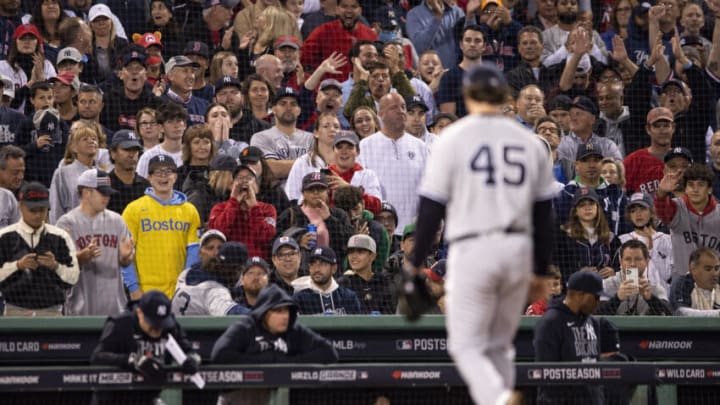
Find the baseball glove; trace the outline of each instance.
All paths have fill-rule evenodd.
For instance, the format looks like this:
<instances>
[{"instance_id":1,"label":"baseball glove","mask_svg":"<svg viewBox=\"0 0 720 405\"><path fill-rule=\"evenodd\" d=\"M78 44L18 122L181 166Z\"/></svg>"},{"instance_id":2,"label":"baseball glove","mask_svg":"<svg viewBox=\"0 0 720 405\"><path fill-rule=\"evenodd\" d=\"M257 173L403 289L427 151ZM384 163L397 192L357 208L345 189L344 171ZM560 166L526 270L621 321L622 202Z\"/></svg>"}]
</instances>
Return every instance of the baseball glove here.
<instances>
[{"instance_id":1,"label":"baseball glove","mask_svg":"<svg viewBox=\"0 0 720 405\"><path fill-rule=\"evenodd\" d=\"M405 315L408 321L416 321L434 305L434 301L430 294L425 278L425 274L422 272L414 275L410 274L406 271L402 271L397 280L399 304L399 312Z\"/></svg>"}]
</instances>

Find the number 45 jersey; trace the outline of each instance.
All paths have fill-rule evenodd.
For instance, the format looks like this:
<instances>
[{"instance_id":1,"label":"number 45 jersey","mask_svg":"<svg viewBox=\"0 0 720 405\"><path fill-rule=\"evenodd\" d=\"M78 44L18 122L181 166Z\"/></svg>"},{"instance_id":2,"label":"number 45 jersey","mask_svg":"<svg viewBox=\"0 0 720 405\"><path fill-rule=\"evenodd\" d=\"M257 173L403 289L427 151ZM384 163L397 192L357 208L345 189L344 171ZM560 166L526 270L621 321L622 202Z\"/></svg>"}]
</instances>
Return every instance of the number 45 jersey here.
<instances>
[{"instance_id":1,"label":"number 45 jersey","mask_svg":"<svg viewBox=\"0 0 720 405\"><path fill-rule=\"evenodd\" d=\"M434 143L420 188L420 195L442 204L446 205L446 236L449 242L490 233L507 231L532 233L532 211L534 202L552 199L555 189L551 158L548 150L534 134L514 120L501 115L469 115L445 129L439 140Z\"/></svg>"}]
</instances>

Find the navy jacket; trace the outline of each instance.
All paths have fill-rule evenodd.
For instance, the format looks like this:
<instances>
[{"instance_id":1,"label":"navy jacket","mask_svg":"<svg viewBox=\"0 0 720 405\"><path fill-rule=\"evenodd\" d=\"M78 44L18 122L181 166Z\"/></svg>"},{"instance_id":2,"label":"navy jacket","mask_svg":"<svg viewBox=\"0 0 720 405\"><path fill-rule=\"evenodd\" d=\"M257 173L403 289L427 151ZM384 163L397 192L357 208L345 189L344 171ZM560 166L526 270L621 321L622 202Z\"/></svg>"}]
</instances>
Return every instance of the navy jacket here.
<instances>
[{"instance_id":1,"label":"navy jacket","mask_svg":"<svg viewBox=\"0 0 720 405\"><path fill-rule=\"evenodd\" d=\"M212 362L218 364L247 364L270 363L335 363L338 359L338 355L331 342L308 328L297 323L297 305L287 293L276 285L270 284L260 292L256 305L248 317L242 319L229 327L216 342L212 350ZM290 318L287 331L280 334L272 334L263 327L263 318L266 312L280 306L290 306Z\"/></svg>"},{"instance_id":2,"label":"navy jacket","mask_svg":"<svg viewBox=\"0 0 720 405\"><path fill-rule=\"evenodd\" d=\"M293 299L297 301L300 313L305 315L316 314L321 314L352 315L361 313L360 304L356 293L348 288L337 286L329 293L325 292L321 292L312 288L306 288L294 294Z\"/></svg>"},{"instance_id":3,"label":"navy jacket","mask_svg":"<svg viewBox=\"0 0 720 405\"><path fill-rule=\"evenodd\" d=\"M547 311L535 325L533 343L536 362L580 362L591 363L598 360L600 352L600 326L599 321L591 316L586 316L573 313L562 301L563 297L558 297L550 302ZM589 384L584 386L538 387L537 403L541 405L581 403L598 405L603 404L604 394L602 386Z\"/></svg>"}]
</instances>

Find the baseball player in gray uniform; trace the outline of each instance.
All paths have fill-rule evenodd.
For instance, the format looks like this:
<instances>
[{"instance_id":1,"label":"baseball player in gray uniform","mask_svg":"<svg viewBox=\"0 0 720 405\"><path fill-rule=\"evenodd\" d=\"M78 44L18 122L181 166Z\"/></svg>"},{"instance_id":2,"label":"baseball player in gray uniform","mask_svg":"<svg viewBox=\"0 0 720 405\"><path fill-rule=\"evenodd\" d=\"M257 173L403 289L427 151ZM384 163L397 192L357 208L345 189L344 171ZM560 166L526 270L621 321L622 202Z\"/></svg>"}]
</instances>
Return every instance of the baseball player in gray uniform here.
<instances>
[{"instance_id":1,"label":"baseball player in gray uniform","mask_svg":"<svg viewBox=\"0 0 720 405\"><path fill-rule=\"evenodd\" d=\"M217 256L206 261L196 263L179 275L172 303L172 313L180 315L204 315L217 316L246 314L250 312L249 308L240 305L233 300L228 287L235 285L248 259L248 250L244 244L237 242L226 242L221 245Z\"/></svg>"},{"instance_id":2,"label":"baseball player in gray uniform","mask_svg":"<svg viewBox=\"0 0 720 405\"><path fill-rule=\"evenodd\" d=\"M513 339L531 287L539 293L545 284L543 277L533 278L533 271L542 276L547 271L552 240L552 201L554 182L551 163L546 149L532 133L513 120L502 115L501 107L511 91L503 75L495 66L481 64L468 69L463 79L463 93L469 115L448 127L434 144L419 191L420 199L415 245L400 293L409 309L408 315L412 318L427 310L431 302L420 267L429 250L443 217L446 217L445 235L450 244L447 263L446 302L448 349L469 389L472 399L479 404L506 404L511 395L514 384L514 354Z\"/></svg>"},{"instance_id":3,"label":"baseball player in gray uniform","mask_svg":"<svg viewBox=\"0 0 720 405\"><path fill-rule=\"evenodd\" d=\"M80 270L79 280L71 289L66 299L65 315L92 315L115 316L124 311L126 304L126 299L120 268L131 264L133 252L133 242L127 226L120 215L106 208L112 195L117 192L110 187L110 177L107 173L98 169L88 169L80 175L77 181L81 204L59 218L56 225L66 231L75 242Z\"/></svg>"}]
</instances>

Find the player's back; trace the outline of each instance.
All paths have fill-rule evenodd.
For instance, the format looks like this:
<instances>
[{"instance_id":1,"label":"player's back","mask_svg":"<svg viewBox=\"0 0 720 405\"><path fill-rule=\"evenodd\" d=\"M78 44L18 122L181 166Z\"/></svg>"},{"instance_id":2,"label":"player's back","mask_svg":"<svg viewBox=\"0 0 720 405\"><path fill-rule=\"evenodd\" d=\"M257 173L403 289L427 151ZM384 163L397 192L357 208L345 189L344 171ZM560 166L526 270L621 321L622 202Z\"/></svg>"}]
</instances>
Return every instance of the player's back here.
<instances>
[{"instance_id":1,"label":"player's back","mask_svg":"<svg viewBox=\"0 0 720 405\"><path fill-rule=\"evenodd\" d=\"M447 236L451 240L471 234L501 231L509 228L530 232L533 202L552 198L553 188L552 167L548 151L532 133L513 120L502 116L484 116L472 115L464 118L447 128L435 145L427 166L421 191L422 195L446 204Z\"/></svg>"}]
</instances>

